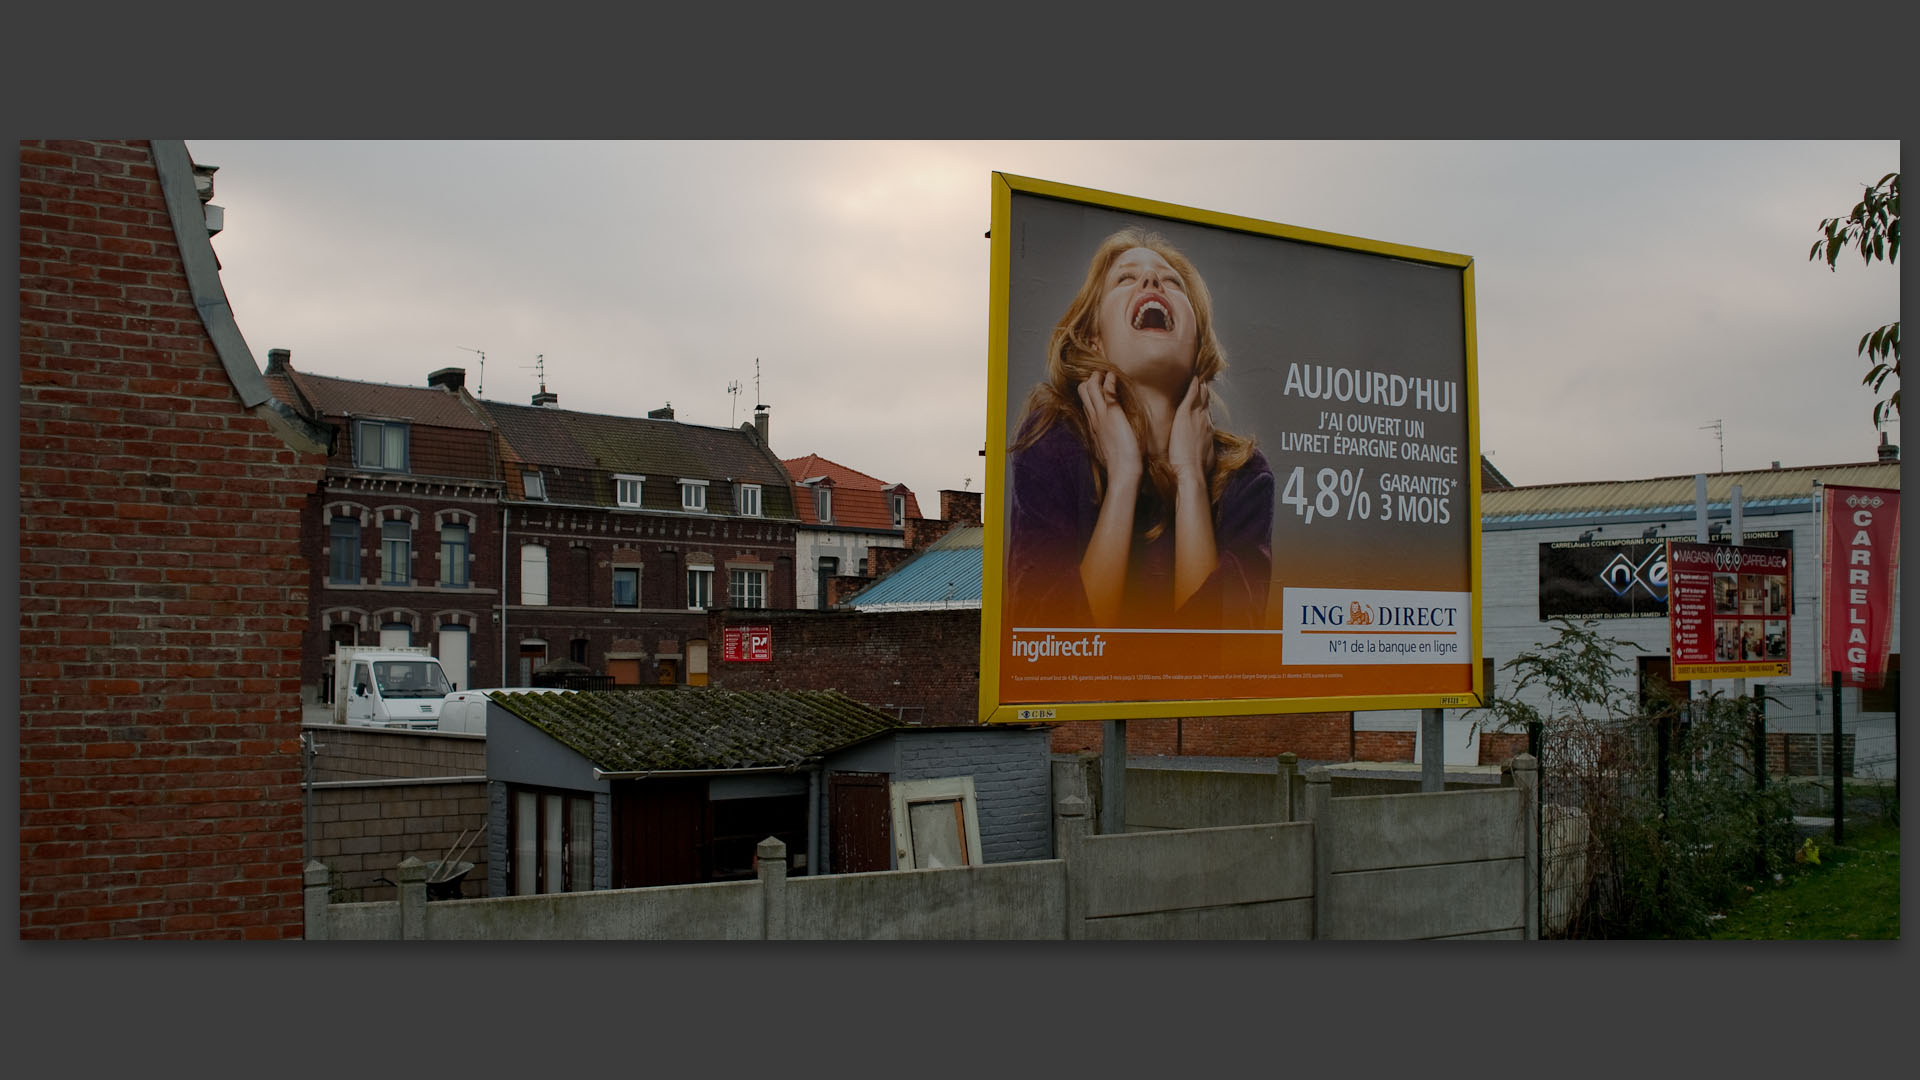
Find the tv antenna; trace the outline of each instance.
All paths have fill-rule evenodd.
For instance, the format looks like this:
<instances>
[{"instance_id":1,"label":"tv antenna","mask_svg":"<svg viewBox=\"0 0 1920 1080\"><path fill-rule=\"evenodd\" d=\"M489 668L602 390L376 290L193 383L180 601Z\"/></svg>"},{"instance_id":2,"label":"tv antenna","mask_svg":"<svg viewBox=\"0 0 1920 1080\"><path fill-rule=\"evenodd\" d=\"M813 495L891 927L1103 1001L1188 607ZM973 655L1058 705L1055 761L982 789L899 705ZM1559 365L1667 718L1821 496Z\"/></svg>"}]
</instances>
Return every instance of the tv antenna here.
<instances>
[{"instance_id":1,"label":"tv antenna","mask_svg":"<svg viewBox=\"0 0 1920 1080\"><path fill-rule=\"evenodd\" d=\"M737 421L737 409L738 397L741 392L742 387L738 380L728 382L725 390L733 399L733 407L730 413L730 426Z\"/></svg>"},{"instance_id":2,"label":"tv antenna","mask_svg":"<svg viewBox=\"0 0 1920 1080\"><path fill-rule=\"evenodd\" d=\"M468 347L456 346L460 350L476 353L479 357L479 377L476 383L476 397L483 397L484 377L485 351Z\"/></svg>"},{"instance_id":3,"label":"tv antenna","mask_svg":"<svg viewBox=\"0 0 1920 1080\"><path fill-rule=\"evenodd\" d=\"M544 394L546 390L544 380L544 354L536 354L536 359L534 365L522 365L522 370L531 369L536 371L539 383L539 392Z\"/></svg>"},{"instance_id":4,"label":"tv antenna","mask_svg":"<svg viewBox=\"0 0 1920 1080\"><path fill-rule=\"evenodd\" d=\"M1710 424L1701 426L1698 430L1711 430L1715 432L1719 447L1719 471L1724 473L1724 425L1722 419L1717 419Z\"/></svg>"},{"instance_id":5,"label":"tv antenna","mask_svg":"<svg viewBox=\"0 0 1920 1080\"><path fill-rule=\"evenodd\" d=\"M761 388L760 363L759 359L755 357L755 375L754 375L756 395L756 411L762 407Z\"/></svg>"}]
</instances>

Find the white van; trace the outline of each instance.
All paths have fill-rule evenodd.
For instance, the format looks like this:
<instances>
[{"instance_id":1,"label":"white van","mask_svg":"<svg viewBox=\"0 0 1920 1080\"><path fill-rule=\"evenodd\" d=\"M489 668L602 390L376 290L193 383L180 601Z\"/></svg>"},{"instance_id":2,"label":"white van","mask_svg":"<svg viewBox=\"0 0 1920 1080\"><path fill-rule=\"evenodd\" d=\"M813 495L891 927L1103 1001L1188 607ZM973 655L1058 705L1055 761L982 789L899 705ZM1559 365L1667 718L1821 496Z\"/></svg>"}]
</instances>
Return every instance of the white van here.
<instances>
[{"instance_id":1,"label":"white van","mask_svg":"<svg viewBox=\"0 0 1920 1080\"><path fill-rule=\"evenodd\" d=\"M441 702L452 688L439 662L425 647L339 646L334 655L334 722L351 725L427 729L435 728Z\"/></svg>"},{"instance_id":2,"label":"white van","mask_svg":"<svg viewBox=\"0 0 1920 1080\"><path fill-rule=\"evenodd\" d=\"M458 691L447 694L440 707L438 725L439 731L485 735L487 700L491 695L521 693L550 694L572 694L578 691L557 688L511 687Z\"/></svg>"}]
</instances>

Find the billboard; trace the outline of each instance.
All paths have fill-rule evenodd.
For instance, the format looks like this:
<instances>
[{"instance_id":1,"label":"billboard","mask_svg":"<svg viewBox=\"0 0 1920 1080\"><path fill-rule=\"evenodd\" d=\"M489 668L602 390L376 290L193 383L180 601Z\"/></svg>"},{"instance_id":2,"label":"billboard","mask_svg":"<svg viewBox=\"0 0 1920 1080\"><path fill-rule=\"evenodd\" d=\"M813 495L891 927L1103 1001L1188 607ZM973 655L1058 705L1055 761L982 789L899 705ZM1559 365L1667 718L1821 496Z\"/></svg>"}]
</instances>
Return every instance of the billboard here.
<instances>
[{"instance_id":1,"label":"billboard","mask_svg":"<svg viewBox=\"0 0 1920 1080\"><path fill-rule=\"evenodd\" d=\"M1822 656L1821 681L1830 683L1837 672L1843 685L1879 689L1884 683L1888 663L1899 554L1899 494L1898 490L1827 486L1823 495Z\"/></svg>"},{"instance_id":2,"label":"billboard","mask_svg":"<svg viewBox=\"0 0 1920 1080\"><path fill-rule=\"evenodd\" d=\"M993 174L987 520L982 635L981 718L991 721L1085 720L1475 705L1479 701L1479 484L1471 260L1465 256L1360 239L997 173Z\"/></svg>"},{"instance_id":3,"label":"billboard","mask_svg":"<svg viewBox=\"0 0 1920 1080\"><path fill-rule=\"evenodd\" d=\"M1792 549L1742 545L1669 542L1667 556L1668 569L1671 677L1672 681L1790 675L1790 629L1792 609Z\"/></svg>"},{"instance_id":4,"label":"billboard","mask_svg":"<svg viewBox=\"0 0 1920 1080\"><path fill-rule=\"evenodd\" d=\"M1575 619L1664 618L1668 616L1667 538L1636 537L1622 540L1576 540L1539 544L1539 617L1542 622L1557 618ZM1791 530L1745 531L1741 543L1751 546L1792 548Z\"/></svg>"}]
</instances>

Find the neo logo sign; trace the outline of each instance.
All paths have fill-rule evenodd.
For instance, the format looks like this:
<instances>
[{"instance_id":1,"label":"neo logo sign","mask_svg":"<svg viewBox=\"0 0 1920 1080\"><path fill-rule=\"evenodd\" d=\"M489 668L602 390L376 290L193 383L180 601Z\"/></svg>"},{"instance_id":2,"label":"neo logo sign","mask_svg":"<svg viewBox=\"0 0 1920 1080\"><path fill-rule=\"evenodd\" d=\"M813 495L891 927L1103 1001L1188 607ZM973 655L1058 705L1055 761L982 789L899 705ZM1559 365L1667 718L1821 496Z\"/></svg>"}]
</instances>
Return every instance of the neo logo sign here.
<instances>
[{"instance_id":1,"label":"neo logo sign","mask_svg":"<svg viewBox=\"0 0 1920 1080\"><path fill-rule=\"evenodd\" d=\"M1616 555L1599 574L1600 579L1616 597L1624 598L1636 588L1643 589L1653 599L1665 601L1668 590L1668 571L1664 546L1652 548L1642 561L1636 564L1623 552Z\"/></svg>"}]
</instances>

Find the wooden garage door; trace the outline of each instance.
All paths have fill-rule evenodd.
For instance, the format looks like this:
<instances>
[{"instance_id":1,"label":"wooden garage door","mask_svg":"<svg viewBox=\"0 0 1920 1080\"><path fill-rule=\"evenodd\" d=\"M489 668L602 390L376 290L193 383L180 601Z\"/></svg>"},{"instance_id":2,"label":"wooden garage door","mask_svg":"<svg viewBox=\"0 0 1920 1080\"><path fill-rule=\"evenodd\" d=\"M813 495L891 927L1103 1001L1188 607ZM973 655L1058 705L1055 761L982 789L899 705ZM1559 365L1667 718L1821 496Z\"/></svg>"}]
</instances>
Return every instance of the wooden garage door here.
<instances>
[{"instance_id":1,"label":"wooden garage door","mask_svg":"<svg viewBox=\"0 0 1920 1080\"><path fill-rule=\"evenodd\" d=\"M883 871L891 868L891 806L887 773L836 772L829 774L829 871L835 873Z\"/></svg>"},{"instance_id":2,"label":"wooden garage door","mask_svg":"<svg viewBox=\"0 0 1920 1080\"><path fill-rule=\"evenodd\" d=\"M613 840L613 888L625 888L694 883L706 880L710 872L707 865L709 823L706 778L655 778L646 780L622 781L611 784Z\"/></svg>"}]
</instances>

